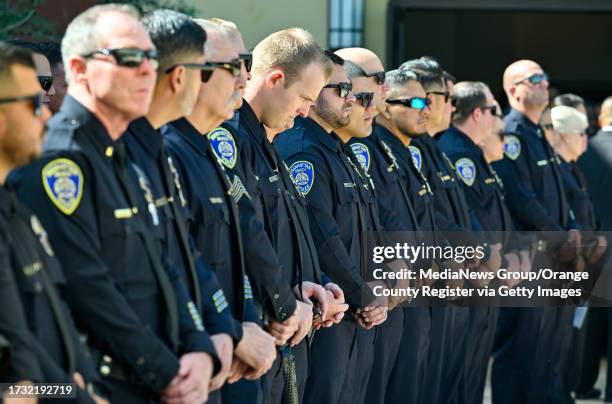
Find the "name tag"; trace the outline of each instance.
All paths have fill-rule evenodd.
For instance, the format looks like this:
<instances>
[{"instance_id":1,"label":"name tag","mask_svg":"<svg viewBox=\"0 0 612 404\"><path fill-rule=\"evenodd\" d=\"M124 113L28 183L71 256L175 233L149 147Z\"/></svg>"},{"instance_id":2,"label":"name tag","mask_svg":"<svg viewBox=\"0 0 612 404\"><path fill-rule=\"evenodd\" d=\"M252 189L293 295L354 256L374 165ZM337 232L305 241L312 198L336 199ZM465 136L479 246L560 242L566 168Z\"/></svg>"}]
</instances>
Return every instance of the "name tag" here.
<instances>
[{"instance_id":1,"label":"name tag","mask_svg":"<svg viewBox=\"0 0 612 404\"><path fill-rule=\"evenodd\" d=\"M420 189L422 190L418 191L419 196L422 196L426 194L427 192L427 190L425 189Z\"/></svg>"},{"instance_id":2,"label":"name tag","mask_svg":"<svg viewBox=\"0 0 612 404\"><path fill-rule=\"evenodd\" d=\"M216 204L221 204L223 203L223 199L219 197L210 197L209 200L211 203Z\"/></svg>"},{"instance_id":3,"label":"name tag","mask_svg":"<svg viewBox=\"0 0 612 404\"><path fill-rule=\"evenodd\" d=\"M493 178L488 178L486 179L485 180L485 184L490 184L495 182L495 179Z\"/></svg>"},{"instance_id":4,"label":"name tag","mask_svg":"<svg viewBox=\"0 0 612 404\"><path fill-rule=\"evenodd\" d=\"M114 217L117 219L124 219L131 218L133 215L132 209L128 208L123 208L125 209L116 209L114 212Z\"/></svg>"},{"instance_id":5,"label":"name tag","mask_svg":"<svg viewBox=\"0 0 612 404\"><path fill-rule=\"evenodd\" d=\"M172 202L172 197L168 198L164 197L162 197L155 200L155 205L158 209L159 208L163 206Z\"/></svg>"},{"instance_id":6,"label":"name tag","mask_svg":"<svg viewBox=\"0 0 612 404\"><path fill-rule=\"evenodd\" d=\"M346 183L346 182L343 184L345 188L352 188L356 185L353 183Z\"/></svg>"},{"instance_id":7,"label":"name tag","mask_svg":"<svg viewBox=\"0 0 612 404\"><path fill-rule=\"evenodd\" d=\"M445 175L441 177L441 180L445 182L451 179L452 178L448 175Z\"/></svg>"},{"instance_id":8,"label":"name tag","mask_svg":"<svg viewBox=\"0 0 612 404\"><path fill-rule=\"evenodd\" d=\"M536 162L538 166L543 166L547 165L549 161L547 160L540 160Z\"/></svg>"},{"instance_id":9,"label":"name tag","mask_svg":"<svg viewBox=\"0 0 612 404\"><path fill-rule=\"evenodd\" d=\"M269 181L270 183L278 181L279 179L278 175L274 175L270 177L269 176Z\"/></svg>"}]
</instances>

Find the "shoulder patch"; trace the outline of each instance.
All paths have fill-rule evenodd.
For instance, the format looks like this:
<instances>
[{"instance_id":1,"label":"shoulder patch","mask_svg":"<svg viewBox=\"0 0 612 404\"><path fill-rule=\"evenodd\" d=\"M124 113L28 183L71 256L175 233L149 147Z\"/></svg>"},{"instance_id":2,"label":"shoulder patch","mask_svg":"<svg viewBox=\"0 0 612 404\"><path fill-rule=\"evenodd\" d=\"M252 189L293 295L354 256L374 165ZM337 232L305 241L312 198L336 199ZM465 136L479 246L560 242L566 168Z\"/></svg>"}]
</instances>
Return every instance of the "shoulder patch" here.
<instances>
[{"instance_id":1,"label":"shoulder patch","mask_svg":"<svg viewBox=\"0 0 612 404\"><path fill-rule=\"evenodd\" d=\"M50 200L60 211L66 215L71 215L77 208L81 200L84 184L84 180L82 172L79 166L72 160L65 158L58 158L46 164L42 170L42 178L43 186Z\"/></svg>"},{"instance_id":2,"label":"shoulder patch","mask_svg":"<svg viewBox=\"0 0 612 404\"><path fill-rule=\"evenodd\" d=\"M289 171L292 179L298 191L303 195L307 195L313 186L315 174L313 164L307 161L297 161L289 167Z\"/></svg>"},{"instance_id":3,"label":"shoulder patch","mask_svg":"<svg viewBox=\"0 0 612 404\"><path fill-rule=\"evenodd\" d=\"M207 135L215 155L226 167L233 169L236 163L237 157L237 150L236 143L231 133L226 128L219 127L214 129Z\"/></svg>"},{"instance_id":4,"label":"shoulder patch","mask_svg":"<svg viewBox=\"0 0 612 404\"><path fill-rule=\"evenodd\" d=\"M458 175L463 181L463 182L469 186L472 186L475 180L476 176L476 168L474 163L471 159L467 158L461 158L456 161L455 166Z\"/></svg>"},{"instance_id":5,"label":"shoulder patch","mask_svg":"<svg viewBox=\"0 0 612 404\"><path fill-rule=\"evenodd\" d=\"M517 136L513 135L506 135L504 141L504 152L507 157L515 161L519 156L521 152L521 143Z\"/></svg>"},{"instance_id":6,"label":"shoulder patch","mask_svg":"<svg viewBox=\"0 0 612 404\"><path fill-rule=\"evenodd\" d=\"M353 152L363 168L367 174L369 171L370 163L371 161L369 148L365 144L361 143L352 143L351 146Z\"/></svg>"},{"instance_id":7,"label":"shoulder patch","mask_svg":"<svg viewBox=\"0 0 612 404\"><path fill-rule=\"evenodd\" d=\"M422 155L420 149L419 149L415 146L410 145L409 147L410 153L411 153L414 165L419 171L421 170L422 162Z\"/></svg>"}]
</instances>

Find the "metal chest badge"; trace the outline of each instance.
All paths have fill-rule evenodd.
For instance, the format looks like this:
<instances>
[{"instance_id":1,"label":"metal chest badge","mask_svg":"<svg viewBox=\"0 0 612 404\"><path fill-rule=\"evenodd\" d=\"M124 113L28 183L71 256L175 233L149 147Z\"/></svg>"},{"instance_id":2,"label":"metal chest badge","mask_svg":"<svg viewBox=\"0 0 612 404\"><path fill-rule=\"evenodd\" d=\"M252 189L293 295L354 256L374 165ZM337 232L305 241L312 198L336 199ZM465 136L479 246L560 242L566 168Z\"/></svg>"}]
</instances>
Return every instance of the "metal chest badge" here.
<instances>
[{"instance_id":1,"label":"metal chest badge","mask_svg":"<svg viewBox=\"0 0 612 404\"><path fill-rule=\"evenodd\" d=\"M369 172L370 162L371 161L370 156L369 148L365 144L361 143L354 143L350 145L353 151L353 152L363 168L367 172L365 173Z\"/></svg>"},{"instance_id":2,"label":"metal chest badge","mask_svg":"<svg viewBox=\"0 0 612 404\"><path fill-rule=\"evenodd\" d=\"M467 158L459 158L455 164L455 168L457 172L459 177L463 180L463 182L469 186L472 186L475 180L476 174L476 168L474 163L471 159Z\"/></svg>"},{"instance_id":3,"label":"metal chest badge","mask_svg":"<svg viewBox=\"0 0 612 404\"><path fill-rule=\"evenodd\" d=\"M314 182L314 169L313 164L307 161L297 161L290 166L289 170L290 174L295 186L302 195L306 195L311 189Z\"/></svg>"},{"instance_id":4,"label":"metal chest badge","mask_svg":"<svg viewBox=\"0 0 612 404\"><path fill-rule=\"evenodd\" d=\"M237 157L237 149L235 140L229 131L224 128L217 128L208 133L208 138L212 147L212 150L216 157L228 168L233 169L236 163Z\"/></svg>"},{"instance_id":5,"label":"metal chest badge","mask_svg":"<svg viewBox=\"0 0 612 404\"><path fill-rule=\"evenodd\" d=\"M58 158L46 164L42 170L42 178L43 186L47 195L51 201L60 211L66 215L71 215L77 208L80 202L83 192L84 180L82 172L79 166L72 160L65 158Z\"/></svg>"},{"instance_id":6,"label":"metal chest badge","mask_svg":"<svg viewBox=\"0 0 612 404\"><path fill-rule=\"evenodd\" d=\"M420 171L421 170L422 162L422 157L420 149L414 146L409 146L409 149L412 156L414 166Z\"/></svg>"},{"instance_id":7,"label":"metal chest badge","mask_svg":"<svg viewBox=\"0 0 612 404\"><path fill-rule=\"evenodd\" d=\"M511 135L506 135L504 140L504 152L507 157L515 161L519 156L521 151L521 145L520 141L517 136Z\"/></svg>"}]
</instances>

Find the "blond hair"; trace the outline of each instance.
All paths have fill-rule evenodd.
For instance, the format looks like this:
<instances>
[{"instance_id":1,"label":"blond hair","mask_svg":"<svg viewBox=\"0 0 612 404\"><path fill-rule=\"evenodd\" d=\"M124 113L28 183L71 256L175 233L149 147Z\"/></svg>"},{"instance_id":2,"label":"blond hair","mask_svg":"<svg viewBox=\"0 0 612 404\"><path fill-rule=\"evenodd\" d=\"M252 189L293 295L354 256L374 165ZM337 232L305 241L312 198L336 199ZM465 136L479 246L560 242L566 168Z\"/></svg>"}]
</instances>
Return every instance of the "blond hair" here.
<instances>
[{"instance_id":1,"label":"blond hair","mask_svg":"<svg viewBox=\"0 0 612 404\"><path fill-rule=\"evenodd\" d=\"M273 33L262 40L255 48L253 54L253 63L252 72L253 76L257 76L266 72L272 68L281 68L285 76L287 87L299 79L302 72L306 67L313 63L319 63L324 69L326 81L331 74L333 67L332 63L308 31L300 28L291 28Z\"/></svg>"}]
</instances>

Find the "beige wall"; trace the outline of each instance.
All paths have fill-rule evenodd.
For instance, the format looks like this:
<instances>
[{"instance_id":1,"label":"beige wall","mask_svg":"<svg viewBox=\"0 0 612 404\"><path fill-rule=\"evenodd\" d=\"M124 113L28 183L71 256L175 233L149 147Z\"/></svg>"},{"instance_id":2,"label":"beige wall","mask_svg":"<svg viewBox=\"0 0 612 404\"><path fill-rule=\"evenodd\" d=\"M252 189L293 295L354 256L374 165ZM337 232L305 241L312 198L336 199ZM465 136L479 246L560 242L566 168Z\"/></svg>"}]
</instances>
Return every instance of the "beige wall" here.
<instances>
[{"instance_id":1,"label":"beige wall","mask_svg":"<svg viewBox=\"0 0 612 404\"><path fill-rule=\"evenodd\" d=\"M387 9L389 0L365 0L366 4L365 33L364 31L365 42L364 46L377 54L381 60L385 63L386 55L386 48L385 44L386 36L386 25ZM384 68L390 69L389 65Z\"/></svg>"},{"instance_id":2,"label":"beige wall","mask_svg":"<svg viewBox=\"0 0 612 404\"><path fill-rule=\"evenodd\" d=\"M232 21L237 24L243 35L246 47L250 48L254 46L262 39L270 33L286 28L298 26L305 29L312 33L322 47L327 47L328 13L327 0L195 0L193 3L200 12L199 17L209 18L217 17Z\"/></svg>"},{"instance_id":3,"label":"beige wall","mask_svg":"<svg viewBox=\"0 0 612 404\"><path fill-rule=\"evenodd\" d=\"M199 16L204 18L217 17L233 21L237 24L242 31L247 49L252 47L267 35L275 31L289 27L298 26L308 30L313 34L322 47L327 48L328 24L328 0L193 0L193 4L201 11ZM385 45L386 11L389 0L366 0L365 35L365 46L378 54L383 62L385 59Z\"/></svg>"}]
</instances>

